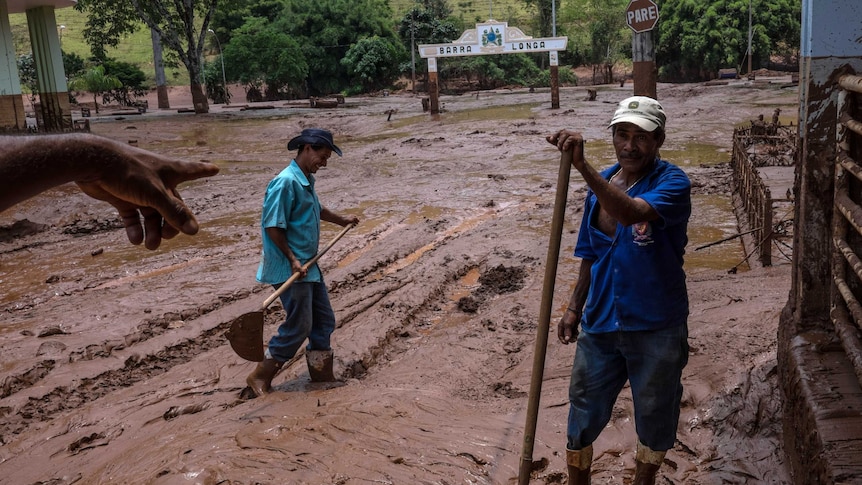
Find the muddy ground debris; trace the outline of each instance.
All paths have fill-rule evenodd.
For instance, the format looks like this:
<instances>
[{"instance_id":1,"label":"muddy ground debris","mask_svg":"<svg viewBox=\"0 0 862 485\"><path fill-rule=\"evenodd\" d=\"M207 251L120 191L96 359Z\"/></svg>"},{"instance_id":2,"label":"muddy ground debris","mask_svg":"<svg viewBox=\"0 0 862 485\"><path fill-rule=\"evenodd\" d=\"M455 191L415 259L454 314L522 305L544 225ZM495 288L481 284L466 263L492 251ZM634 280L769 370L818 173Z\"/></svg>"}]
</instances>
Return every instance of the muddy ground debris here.
<instances>
[{"instance_id":1,"label":"muddy ground debris","mask_svg":"<svg viewBox=\"0 0 862 485\"><path fill-rule=\"evenodd\" d=\"M431 117L411 93L350 98L333 110L274 105L273 109L239 111L215 105L210 116L176 112L191 101L172 100L173 108L120 119L106 112L90 121L94 133L126 141L131 128L138 146L183 159L212 161L222 168L218 176L189 183L179 189L198 217L202 230L195 237L179 236L153 252L129 245L113 209L68 187L52 190L0 214L0 356L0 483L345 483L445 483L512 484L517 477L559 156L543 137L565 126L584 132L590 162L602 168L612 161L607 124L614 104L630 94L630 85L597 87L597 101L585 101L586 88L561 89L561 110L549 109L549 92L509 89L443 98L444 113ZM777 320L789 292L789 262L776 256L773 268L744 264L735 275L726 272L746 254L739 239L695 252L690 248L737 233L728 163L733 127L781 106L784 113L795 113L796 92L767 85L659 85L658 94L669 116L665 154L693 180L694 206L686 264L689 285L691 358L684 374L685 391L677 441L660 473L665 484L789 483L781 449L780 408L774 369ZM302 357L278 374L272 394L249 401L238 397L254 365L234 355L223 335L236 316L257 309L272 289L253 281L260 253L259 213L266 185L291 159L285 142L310 125L330 129L345 154L318 173L316 187L324 205L363 221L320 261L339 324L332 338L339 387L312 384ZM574 347L551 341L547 351L532 483L564 483L567 388ZM597 443L592 483L627 483L634 471L635 434L630 396L624 390L608 427ZM551 324L560 318L577 276L578 261L572 256L585 189L576 177L570 185ZM285 316L277 303L265 313L265 335L271 335ZM324 241L340 229L323 223Z\"/></svg>"}]
</instances>

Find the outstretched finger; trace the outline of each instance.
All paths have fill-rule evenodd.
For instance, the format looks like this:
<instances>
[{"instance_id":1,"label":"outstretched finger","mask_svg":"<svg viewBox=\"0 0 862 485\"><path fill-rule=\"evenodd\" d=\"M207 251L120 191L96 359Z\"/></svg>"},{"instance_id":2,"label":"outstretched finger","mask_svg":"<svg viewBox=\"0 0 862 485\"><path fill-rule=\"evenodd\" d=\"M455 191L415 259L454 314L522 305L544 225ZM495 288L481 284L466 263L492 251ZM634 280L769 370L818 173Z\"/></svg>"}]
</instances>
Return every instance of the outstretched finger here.
<instances>
[{"instance_id":1,"label":"outstretched finger","mask_svg":"<svg viewBox=\"0 0 862 485\"><path fill-rule=\"evenodd\" d=\"M157 249L160 245L162 237L162 224L163 218L156 210L149 208L142 208L141 213L144 217L145 243L145 247L148 249L153 250Z\"/></svg>"},{"instance_id":2,"label":"outstretched finger","mask_svg":"<svg viewBox=\"0 0 862 485\"><path fill-rule=\"evenodd\" d=\"M199 226L193 213L178 196L178 193L174 188L167 192L160 192L152 191L149 195L146 205L157 211L164 219L166 223L186 234L193 235L198 232Z\"/></svg>"},{"instance_id":3,"label":"outstretched finger","mask_svg":"<svg viewBox=\"0 0 862 485\"><path fill-rule=\"evenodd\" d=\"M172 165L171 169L173 173L165 177L169 185L175 186L183 182L212 176L216 175L220 170L218 166L210 162L204 161L183 161L183 162Z\"/></svg>"},{"instance_id":4,"label":"outstretched finger","mask_svg":"<svg viewBox=\"0 0 862 485\"><path fill-rule=\"evenodd\" d=\"M118 208L118 211L124 225L129 242L135 245L138 245L142 243L144 238L144 231L141 223L140 216L137 209L133 208L126 208L124 209Z\"/></svg>"},{"instance_id":5,"label":"outstretched finger","mask_svg":"<svg viewBox=\"0 0 862 485\"><path fill-rule=\"evenodd\" d=\"M180 232L177 228L167 223L163 223L161 230L161 235L162 239L167 240L172 239L177 236Z\"/></svg>"}]
</instances>

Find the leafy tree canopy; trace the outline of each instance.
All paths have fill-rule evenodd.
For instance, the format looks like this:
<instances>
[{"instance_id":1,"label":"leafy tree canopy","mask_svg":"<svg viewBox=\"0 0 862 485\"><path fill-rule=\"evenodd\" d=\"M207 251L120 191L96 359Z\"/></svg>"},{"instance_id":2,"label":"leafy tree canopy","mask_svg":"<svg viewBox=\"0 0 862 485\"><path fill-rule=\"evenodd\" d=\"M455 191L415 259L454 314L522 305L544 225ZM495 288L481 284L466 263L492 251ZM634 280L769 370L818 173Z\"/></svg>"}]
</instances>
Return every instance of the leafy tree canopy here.
<instances>
[{"instance_id":1,"label":"leafy tree canopy","mask_svg":"<svg viewBox=\"0 0 862 485\"><path fill-rule=\"evenodd\" d=\"M102 64L106 75L115 77L122 84L118 87L112 88L105 96L106 101L115 100L123 105L131 105L133 98L145 95L147 90L145 73L135 65L125 62L112 59L108 59Z\"/></svg>"},{"instance_id":2,"label":"leafy tree canopy","mask_svg":"<svg viewBox=\"0 0 862 485\"><path fill-rule=\"evenodd\" d=\"M755 69L767 63L772 55L780 55L796 50L800 39L801 6L799 0L728 0L704 2L700 0L666 0L661 5L661 18L658 24L657 48L656 55L661 78L677 80L693 80L710 79L722 68L741 68L747 59L749 8L752 14L752 64Z\"/></svg>"},{"instance_id":3,"label":"leafy tree canopy","mask_svg":"<svg viewBox=\"0 0 862 485\"><path fill-rule=\"evenodd\" d=\"M72 79L69 84L69 89L73 90L86 91L92 93L97 114L99 111L99 106L97 100L98 95L114 89L122 87L121 81L115 76L109 75L105 73L105 67L102 65L97 65L85 71L84 71L77 77Z\"/></svg>"},{"instance_id":4,"label":"leafy tree canopy","mask_svg":"<svg viewBox=\"0 0 862 485\"><path fill-rule=\"evenodd\" d=\"M366 91L381 89L389 85L398 78L399 72L397 60L405 58L407 53L402 45L392 39L385 39L377 36L362 39L352 45L341 62L347 69L354 82L359 84Z\"/></svg>"},{"instance_id":5,"label":"leafy tree canopy","mask_svg":"<svg viewBox=\"0 0 862 485\"><path fill-rule=\"evenodd\" d=\"M241 27L235 30L231 41L224 48L224 57L228 80L239 80L249 88L266 88L271 99L280 97L276 94L288 87L294 92L304 92L304 82L309 72L308 65L298 42L266 19L252 17Z\"/></svg>"},{"instance_id":6,"label":"leafy tree canopy","mask_svg":"<svg viewBox=\"0 0 862 485\"><path fill-rule=\"evenodd\" d=\"M276 24L277 28L287 33L299 42L309 69L307 83L310 95L324 95L340 91L350 85L351 77L346 66L340 63L352 45L364 38L377 36L382 39L396 40L391 13L387 0L287 0L287 9L282 12ZM399 60L393 58L392 63L398 64Z\"/></svg>"},{"instance_id":7,"label":"leafy tree canopy","mask_svg":"<svg viewBox=\"0 0 862 485\"><path fill-rule=\"evenodd\" d=\"M275 21L286 7L285 0L256 0L249 2L237 2L221 5L214 13L211 27L223 44L229 43L235 30L241 28L249 18L262 18L269 22Z\"/></svg>"}]
</instances>

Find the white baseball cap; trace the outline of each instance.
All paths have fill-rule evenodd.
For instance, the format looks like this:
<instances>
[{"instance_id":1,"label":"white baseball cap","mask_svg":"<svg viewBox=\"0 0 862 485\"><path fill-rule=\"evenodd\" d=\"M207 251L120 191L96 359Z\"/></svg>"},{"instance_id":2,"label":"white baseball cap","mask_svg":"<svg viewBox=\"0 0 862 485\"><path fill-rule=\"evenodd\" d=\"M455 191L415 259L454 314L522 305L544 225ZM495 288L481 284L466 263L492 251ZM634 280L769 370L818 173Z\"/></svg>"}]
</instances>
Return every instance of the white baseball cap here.
<instances>
[{"instance_id":1,"label":"white baseball cap","mask_svg":"<svg viewBox=\"0 0 862 485\"><path fill-rule=\"evenodd\" d=\"M666 115L660 103L652 98L644 96L632 96L621 101L618 106L611 121L608 126L610 127L616 124L625 122L632 123L649 132L655 131L658 128L664 129L666 120Z\"/></svg>"}]
</instances>

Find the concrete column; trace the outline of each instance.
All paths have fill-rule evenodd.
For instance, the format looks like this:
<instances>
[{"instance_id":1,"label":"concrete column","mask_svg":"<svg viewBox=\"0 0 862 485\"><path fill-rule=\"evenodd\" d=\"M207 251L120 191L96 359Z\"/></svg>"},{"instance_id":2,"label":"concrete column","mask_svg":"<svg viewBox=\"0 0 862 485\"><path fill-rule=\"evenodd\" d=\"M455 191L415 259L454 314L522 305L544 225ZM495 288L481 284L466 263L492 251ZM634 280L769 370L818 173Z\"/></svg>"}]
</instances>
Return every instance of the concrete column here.
<instances>
[{"instance_id":1,"label":"concrete column","mask_svg":"<svg viewBox=\"0 0 862 485\"><path fill-rule=\"evenodd\" d=\"M71 130L72 124L71 109L68 93L54 8L50 6L43 6L27 10L26 14L38 81L41 117L45 131L58 131Z\"/></svg>"},{"instance_id":2,"label":"concrete column","mask_svg":"<svg viewBox=\"0 0 862 485\"><path fill-rule=\"evenodd\" d=\"M17 58L11 33L11 28L9 20L9 13L6 0L0 0L0 132L9 131L26 131L26 122L20 80L17 68Z\"/></svg>"}]
</instances>

